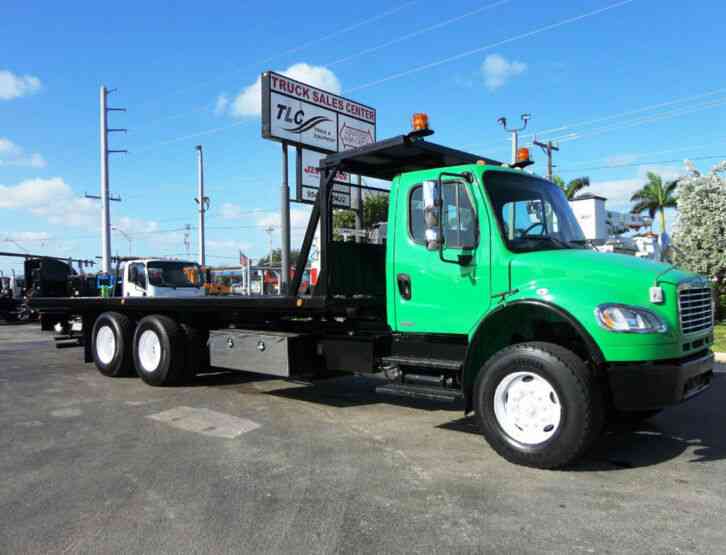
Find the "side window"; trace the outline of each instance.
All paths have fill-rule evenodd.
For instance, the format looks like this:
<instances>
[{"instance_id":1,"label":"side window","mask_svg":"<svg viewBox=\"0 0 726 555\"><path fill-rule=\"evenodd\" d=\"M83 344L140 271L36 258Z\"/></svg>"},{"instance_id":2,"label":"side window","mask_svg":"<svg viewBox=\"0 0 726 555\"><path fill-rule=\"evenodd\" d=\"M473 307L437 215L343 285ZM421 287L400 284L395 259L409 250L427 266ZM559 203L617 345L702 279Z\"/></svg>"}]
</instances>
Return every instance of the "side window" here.
<instances>
[{"instance_id":1,"label":"side window","mask_svg":"<svg viewBox=\"0 0 726 555\"><path fill-rule=\"evenodd\" d=\"M457 182L451 182L443 184L443 218L442 223L445 246L449 248L459 248L472 247L477 244L477 223L476 214L464 184Z\"/></svg>"},{"instance_id":2,"label":"side window","mask_svg":"<svg viewBox=\"0 0 726 555\"><path fill-rule=\"evenodd\" d=\"M442 228L445 245L449 248L457 248L472 247L476 245L478 240L478 224L475 211L465 185L460 182L443 182ZM424 216L423 189L421 185L416 185L411 192L409 199L409 232L414 241L424 243L426 226Z\"/></svg>"},{"instance_id":3,"label":"side window","mask_svg":"<svg viewBox=\"0 0 726 555\"><path fill-rule=\"evenodd\" d=\"M422 185L416 185L410 194L409 203L409 231L411 236L415 242L425 242L425 224L424 213L423 190Z\"/></svg>"},{"instance_id":4,"label":"side window","mask_svg":"<svg viewBox=\"0 0 726 555\"><path fill-rule=\"evenodd\" d=\"M137 285L144 288L146 287L146 274L144 264L140 263L136 263L132 265L130 271L130 275L133 282Z\"/></svg>"}]
</instances>

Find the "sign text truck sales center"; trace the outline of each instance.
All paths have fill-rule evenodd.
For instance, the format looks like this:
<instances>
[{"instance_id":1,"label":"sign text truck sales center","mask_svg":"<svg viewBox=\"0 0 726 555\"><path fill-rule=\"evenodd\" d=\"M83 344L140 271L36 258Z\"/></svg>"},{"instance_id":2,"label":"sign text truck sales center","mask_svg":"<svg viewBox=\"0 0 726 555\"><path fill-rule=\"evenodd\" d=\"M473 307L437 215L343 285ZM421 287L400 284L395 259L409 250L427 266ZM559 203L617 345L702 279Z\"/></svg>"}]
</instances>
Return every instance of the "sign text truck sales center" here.
<instances>
[{"instance_id":1,"label":"sign text truck sales center","mask_svg":"<svg viewBox=\"0 0 726 555\"><path fill-rule=\"evenodd\" d=\"M359 147L375 142L376 134L376 111L372 108L305 84L273 72L265 72L262 77L262 97L263 137L287 142L325 153L337 152Z\"/></svg>"}]
</instances>

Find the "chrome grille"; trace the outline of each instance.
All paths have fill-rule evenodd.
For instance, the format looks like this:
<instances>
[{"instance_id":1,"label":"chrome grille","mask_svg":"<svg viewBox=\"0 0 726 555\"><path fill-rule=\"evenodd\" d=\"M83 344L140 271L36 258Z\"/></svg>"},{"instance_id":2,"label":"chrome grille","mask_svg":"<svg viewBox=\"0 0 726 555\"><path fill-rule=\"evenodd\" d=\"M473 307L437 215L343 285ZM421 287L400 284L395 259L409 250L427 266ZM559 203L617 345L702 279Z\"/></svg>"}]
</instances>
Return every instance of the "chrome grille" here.
<instances>
[{"instance_id":1,"label":"chrome grille","mask_svg":"<svg viewBox=\"0 0 726 555\"><path fill-rule=\"evenodd\" d=\"M695 286L687 284L679 288L679 313L681 330L685 334L689 334L709 330L713 324L713 315L712 292L710 288L699 285Z\"/></svg>"}]
</instances>

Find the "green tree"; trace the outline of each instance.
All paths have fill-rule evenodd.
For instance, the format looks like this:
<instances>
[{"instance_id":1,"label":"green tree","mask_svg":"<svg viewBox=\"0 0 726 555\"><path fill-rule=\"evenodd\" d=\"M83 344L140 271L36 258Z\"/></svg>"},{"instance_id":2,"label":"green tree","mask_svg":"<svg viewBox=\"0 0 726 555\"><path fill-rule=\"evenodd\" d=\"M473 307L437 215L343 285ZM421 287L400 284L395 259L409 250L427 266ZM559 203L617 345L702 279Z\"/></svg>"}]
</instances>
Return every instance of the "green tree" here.
<instances>
[{"instance_id":1,"label":"green tree","mask_svg":"<svg viewBox=\"0 0 726 555\"><path fill-rule=\"evenodd\" d=\"M726 161L714 167L707 175L702 175L691 166L688 175L678 181L678 214L674 229L673 243L676 248L674 253L675 263L688 270L702 274L711 278L718 292L720 301L720 318L726 315Z\"/></svg>"},{"instance_id":2,"label":"green tree","mask_svg":"<svg viewBox=\"0 0 726 555\"><path fill-rule=\"evenodd\" d=\"M590 181L589 177L580 177L573 179L567 183L559 176L554 176L552 182L563 190L567 199L570 200L577 198L579 192L590 185Z\"/></svg>"},{"instance_id":3,"label":"green tree","mask_svg":"<svg viewBox=\"0 0 726 555\"><path fill-rule=\"evenodd\" d=\"M269 254L262 257L258 260L257 265L262 266L268 266L279 267L281 264L281 248L277 248L272 250L272 259L270 263L270 256ZM290 254L290 264L294 265L296 262L300 251L297 249L291 249Z\"/></svg>"},{"instance_id":4,"label":"green tree","mask_svg":"<svg viewBox=\"0 0 726 555\"><path fill-rule=\"evenodd\" d=\"M363 224L363 229L371 229L372 226L380 222L387 222L388 216L389 195L382 193L364 193L364 197L362 202ZM355 227L355 212L347 209L335 209L333 215L333 229L346 228L351 229ZM340 234L335 234L336 239L340 239Z\"/></svg>"},{"instance_id":5,"label":"green tree","mask_svg":"<svg viewBox=\"0 0 726 555\"><path fill-rule=\"evenodd\" d=\"M665 233L666 229L665 214L665 208L673 207L677 207L677 199L675 195L675 191L678 184L677 180L665 184L660 176L652 172L647 172L647 183L639 190L634 193L630 200L636 203L631 209L631 213L638 214L647 211L651 219L655 217L656 211L659 215L661 234Z\"/></svg>"}]
</instances>

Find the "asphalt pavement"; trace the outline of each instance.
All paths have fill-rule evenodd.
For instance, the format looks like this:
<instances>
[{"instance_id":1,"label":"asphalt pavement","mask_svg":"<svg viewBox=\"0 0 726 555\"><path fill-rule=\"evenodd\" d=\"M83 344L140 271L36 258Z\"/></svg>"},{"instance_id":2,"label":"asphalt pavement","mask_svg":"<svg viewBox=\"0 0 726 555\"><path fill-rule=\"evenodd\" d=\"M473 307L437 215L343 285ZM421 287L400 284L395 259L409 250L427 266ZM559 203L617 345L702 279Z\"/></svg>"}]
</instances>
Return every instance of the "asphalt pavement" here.
<instances>
[{"instance_id":1,"label":"asphalt pavement","mask_svg":"<svg viewBox=\"0 0 726 555\"><path fill-rule=\"evenodd\" d=\"M59 349L34 325L0 325L0 553L429 553L433 552L564 553L721 553L726 545L726 386L726 374L718 373L711 389L697 398L666 411L640 428L610 432L584 461L565 471L543 471L514 466L494 454L459 405L376 396L372 379L351 376L309 385L238 373L211 373L186 388L151 388L136 378L109 379L84 363L79 348Z\"/></svg>"}]
</instances>

